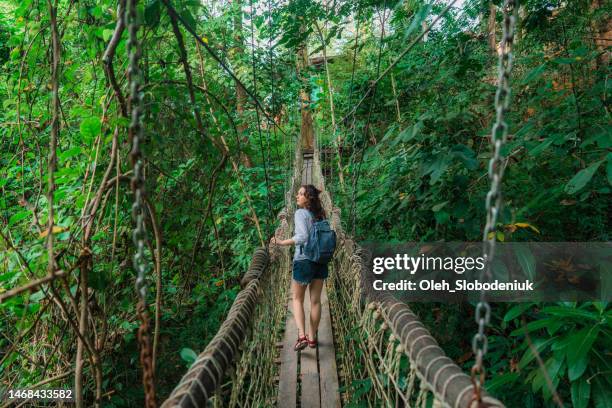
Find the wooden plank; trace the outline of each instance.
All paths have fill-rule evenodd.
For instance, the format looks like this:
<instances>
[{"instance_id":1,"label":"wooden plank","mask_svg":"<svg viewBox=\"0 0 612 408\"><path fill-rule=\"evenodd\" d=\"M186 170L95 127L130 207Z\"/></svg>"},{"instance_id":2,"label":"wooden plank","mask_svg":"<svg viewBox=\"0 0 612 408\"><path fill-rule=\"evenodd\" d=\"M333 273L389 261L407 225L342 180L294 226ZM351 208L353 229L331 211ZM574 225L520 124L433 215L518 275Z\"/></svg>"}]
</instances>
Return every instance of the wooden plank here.
<instances>
[{"instance_id":1,"label":"wooden plank","mask_svg":"<svg viewBox=\"0 0 612 408\"><path fill-rule=\"evenodd\" d=\"M311 158L307 158L305 157L303 162L302 173L302 184L311 184L312 182L312 171L313 159Z\"/></svg>"},{"instance_id":2,"label":"wooden plank","mask_svg":"<svg viewBox=\"0 0 612 408\"><path fill-rule=\"evenodd\" d=\"M316 349L312 349L308 347L300 353L301 388L301 399L300 397L301 408L320 408L320 400L319 377ZM305 295L304 307L305 313L306 332L308 333L310 324L310 293L308 288Z\"/></svg>"},{"instance_id":3,"label":"wooden plank","mask_svg":"<svg viewBox=\"0 0 612 408\"><path fill-rule=\"evenodd\" d=\"M287 315L282 349L280 355L281 362L279 380L279 388L277 406L280 408L295 408L297 403L297 374L298 358L297 354L293 349L294 344L297 337L297 329L292 312L291 300L290 298L288 305Z\"/></svg>"},{"instance_id":4,"label":"wooden plank","mask_svg":"<svg viewBox=\"0 0 612 408\"><path fill-rule=\"evenodd\" d=\"M335 350L333 340L333 332L326 286L324 285L321 297L322 316L318 331L318 348L320 379L321 408L341 408L337 370L335 358Z\"/></svg>"}]
</instances>

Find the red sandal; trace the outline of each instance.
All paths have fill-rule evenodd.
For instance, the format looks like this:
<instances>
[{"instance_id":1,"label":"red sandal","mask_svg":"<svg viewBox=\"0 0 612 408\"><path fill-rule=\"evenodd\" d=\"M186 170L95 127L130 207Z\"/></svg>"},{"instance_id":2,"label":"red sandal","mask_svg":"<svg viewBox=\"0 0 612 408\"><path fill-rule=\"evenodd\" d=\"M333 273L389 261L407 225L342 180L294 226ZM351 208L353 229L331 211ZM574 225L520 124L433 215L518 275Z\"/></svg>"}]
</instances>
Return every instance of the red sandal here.
<instances>
[{"instance_id":1,"label":"red sandal","mask_svg":"<svg viewBox=\"0 0 612 408\"><path fill-rule=\"evenodd\" d=\"M317 341L316 339L310 340L308 338L308 346L311 348L316 348L317 346Z\"/></svg>"},{"instance_id":2,"label":"red sandal","mask_svg":"<svg viewBox=\"0 0 612 408\"><path fill-rule=\"evenodd\" d=\"M306 348L310 343L310 342L306 334L305 336L299 337L298 335L298 338L294 346L294 351L300 351Z\"/></svg>"}]
</instances>

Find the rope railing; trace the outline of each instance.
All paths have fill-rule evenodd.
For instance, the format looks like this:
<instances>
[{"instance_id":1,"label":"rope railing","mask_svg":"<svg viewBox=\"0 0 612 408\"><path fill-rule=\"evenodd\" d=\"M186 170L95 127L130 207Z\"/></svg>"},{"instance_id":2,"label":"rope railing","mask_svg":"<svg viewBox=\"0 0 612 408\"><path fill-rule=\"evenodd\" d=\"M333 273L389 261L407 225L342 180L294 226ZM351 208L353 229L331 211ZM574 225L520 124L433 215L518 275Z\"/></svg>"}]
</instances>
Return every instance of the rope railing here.
<instances>
[{"instance_id":1,"label":"rope railing","mask_svg":"<svg viewBox=\"0 0 612 408\"><path fill-rule=\"evenodd\" d=\"M269 253L265 248L258 248L254 253L249 268L241 280L241 288L225 320L212 340L198 357L163 404L161 408L191 408L212 406L219 407L266 407L275 405L277 391L276 340L281 338L285 320L290 274L291 259L288 247L272 246ZM299 141L296 146L293 178L285 197L285 207L278 216L280 225L275 231L275 237L291 236L293 226L294 198L301 181L302 151Z\"/></svg>"},{"instance_id":2,"label":"rope railing","mask_svg":"<svg viewBox=\"0 0 612 408\"><path fill-rule=\"evenodd\" d=\"M347 403L362 398L371 406L394 406L472 408L478 405L473 399L473 385L470 379L454 361L447 356L410 308L393 297L371 290L370 275L366 268L368 255L342 228L339 209L334 208L322 174L318 148L315 143L312 167L312 182L321 192L321 201L337 234L338 244L327 283L336 340L337 361L344 390L343 401ZM183 377L162 407L262 407L275 405L277 392L276 339L281 337L286 314L291 262L288 247L272 246L269 253L262 247L255 251L249 269L242 278L240 291L219 331ZM293 226L294 196L300 186L303 161L301 144L298 140L295 153L293 177L285 198L286 206L279 214L280 225L275 232L276 238L291 236ZM502 408L503 404L485 393L482 399L486 406Z\"/></svg>"},{"instance_id":3,"label":"rope railing","mask_svg":"<svg viewBox=\"0 0 612 408\"><path fill-rule=\"evenodd\" d=\"M369 406L445 407L454 408L471 408L479 405L473 398L473 385L470 378L453 360L448 357L408 305L398 301L394 297L371 289L370 274L367 270L367 254L342 228L339 209L333 207L331 197L325 187L318 149L315 142L312 172L313 184L322 192L320 196L324 207L337 234L338 243L328 284L328 294L334 320L334 337L338 339L336 348L340 377L345 389L342 400L346 403L359 398L365 399ZM504 407L502 403L484 393L482 401L485 407Z\"/></svg>"}]
</instances>

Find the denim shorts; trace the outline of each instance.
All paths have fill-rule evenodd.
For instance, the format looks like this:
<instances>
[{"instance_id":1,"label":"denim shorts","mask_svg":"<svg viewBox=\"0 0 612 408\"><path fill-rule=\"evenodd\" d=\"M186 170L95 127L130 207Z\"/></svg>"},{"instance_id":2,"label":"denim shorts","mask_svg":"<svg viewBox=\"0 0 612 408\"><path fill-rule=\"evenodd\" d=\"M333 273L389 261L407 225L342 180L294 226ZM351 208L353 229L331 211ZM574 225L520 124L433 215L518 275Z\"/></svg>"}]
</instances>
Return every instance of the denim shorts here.
<instances>
[{"instance_id":1,"label":"denim shorts","mask_svg":"<svg viewBox=\"0 0 612 408\"><path fill-rule=\"evenodd\" d=\"M293 261L293 269L292 274L293 280L302 285L306 285L310 283L314 279L326 279L328 276L328 265L316 263L309 260L301 260L297 261Z\"/></svg>"}]
</instances>

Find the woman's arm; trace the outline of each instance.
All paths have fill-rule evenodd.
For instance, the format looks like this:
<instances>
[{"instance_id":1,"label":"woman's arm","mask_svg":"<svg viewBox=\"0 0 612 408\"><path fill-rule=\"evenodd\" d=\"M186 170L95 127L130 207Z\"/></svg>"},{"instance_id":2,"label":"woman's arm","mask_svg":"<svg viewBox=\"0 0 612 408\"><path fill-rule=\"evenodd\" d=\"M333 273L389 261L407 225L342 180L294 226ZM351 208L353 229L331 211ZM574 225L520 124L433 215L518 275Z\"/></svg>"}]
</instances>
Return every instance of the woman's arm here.
<instances>
[{"instance_id":1,"label":"woman's arm","mask_svg":"<svg viewBox=\"0 0 612 408\"><path fill-rule=\"evenodd\" d=\"M295 235L291 238L283 240L277 240L274 236L271 241L271 244L275 244L283 246L294 245L301 245L305 244L308 238L308 234L307 221L308 213L303 210L296 211L294 220L295 222Z\"/></svg>"},{"instance_id":2,"label":"woman's arm","mask_svg":"<svg viewBox=\"0 0 612 408\"><path fill-rule=\"evenodd\" d=\"M295 242L292 238L284 240L277 240L274 236L271 240L271 244L276 245L284 246L293 245L295 244Z\"/></svg>"}]
</instances>

